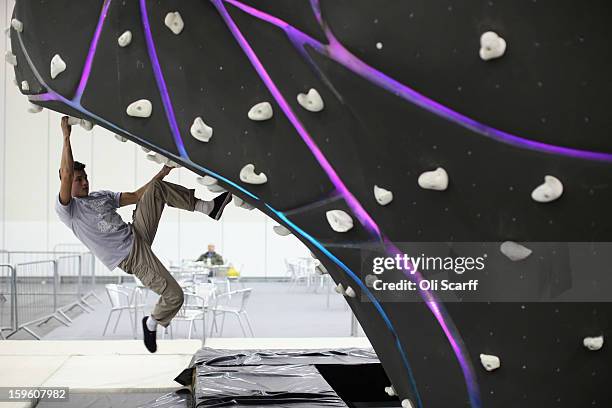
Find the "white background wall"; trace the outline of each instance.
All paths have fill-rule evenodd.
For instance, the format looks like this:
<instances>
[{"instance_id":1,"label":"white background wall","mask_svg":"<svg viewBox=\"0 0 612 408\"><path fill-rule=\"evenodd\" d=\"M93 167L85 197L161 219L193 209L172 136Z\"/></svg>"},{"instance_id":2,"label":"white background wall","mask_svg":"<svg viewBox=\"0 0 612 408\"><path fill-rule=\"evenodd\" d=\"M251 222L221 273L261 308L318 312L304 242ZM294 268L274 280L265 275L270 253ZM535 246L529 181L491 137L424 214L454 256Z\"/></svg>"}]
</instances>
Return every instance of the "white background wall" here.
<instances>
[{"instance_id":1,"label":"white background wall","mask_svg":"<svg viewBox=\"0 0 612 408\"><path fill-rule=\"evenodd\" d=\"M13 83L14 75L12 66L3 63L0 69L0 217L0 248L10 250L53 250L57 244L78 242L69 229L58 220L54 211L54 200L59 188L58 170L61 156L62 141L59 114L46 110L37 114L27 113L27 100ZM257 210L247 211L230 204L225 211L222 221L216 222L201 214L181 211L171 208L165 210L153 248L165 264L195 257L205 251L208 243L216 244L218 252L240 269L243 276L285 276L284 257L308 256L308 251L294 236L280 237L273 232L272 227L276 223ZM96 126L90 133L75 125L71 137L74 159L85 163L90 182L90 191L105 189L116 191L133 191L155 175L161 166L145 159L144 151L132 143L120 143L106 130ZM214 196L196 182L197 175L185 169L175 169L165 180L196 189L196 196L210 200ZM1 0L0 5L0 20L3 28L9 26L15 0ZM3 56L10 47L10 40L2 33L0 51ZM125 221L131 221L133 205L119 210Z\"/></svg>"}]
</instances>

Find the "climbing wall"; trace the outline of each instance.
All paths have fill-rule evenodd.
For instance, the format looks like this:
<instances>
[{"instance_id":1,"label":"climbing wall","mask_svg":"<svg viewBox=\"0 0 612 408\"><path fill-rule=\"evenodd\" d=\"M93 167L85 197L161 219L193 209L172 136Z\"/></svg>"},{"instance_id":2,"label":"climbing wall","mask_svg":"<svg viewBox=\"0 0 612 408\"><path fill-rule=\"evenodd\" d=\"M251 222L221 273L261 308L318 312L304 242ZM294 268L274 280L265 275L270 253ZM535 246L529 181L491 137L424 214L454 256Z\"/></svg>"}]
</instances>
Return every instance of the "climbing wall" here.
<instances>
[{"instance_id":1,"label":"climbing wall","mask_svg":"<svg viewBox=\"0 0 612 408\"><path fill-rule=\"evenodd\" d=\"M295 235L307 246L338 285L372 343L404 407L548 407L609 406L612 402L612 351L602 342L610 336L612 311L609 271L612 235L612 146L609 96L612 92L609 18L612 7L609 2L568 0L443 2L439 1L292 0L128 1L109 0L51 1L17 0L10 32L12 49L6 60L15 66L16 84L32 103L32 113L43 107L73 116L74 125L101 126L115 133L120 141L140 144L151 161L183 166L201 175L199 181L213 191L232 191L235 204L247 210L256 207L278 222L277 233ZM461 254L463 243L483 243L488 259L481 283L495 282L483 296L441 298L434 292L384 294L373 289L366 251L392 257L421 242L435 252ZM388 281L423 281L424 275L409 268L385 275ZM528 296L503 296L512 290L527 291L536 284L545 289ZM449 278L461 282L473 276L452 274Z\"/></svg>"}]
</instances>

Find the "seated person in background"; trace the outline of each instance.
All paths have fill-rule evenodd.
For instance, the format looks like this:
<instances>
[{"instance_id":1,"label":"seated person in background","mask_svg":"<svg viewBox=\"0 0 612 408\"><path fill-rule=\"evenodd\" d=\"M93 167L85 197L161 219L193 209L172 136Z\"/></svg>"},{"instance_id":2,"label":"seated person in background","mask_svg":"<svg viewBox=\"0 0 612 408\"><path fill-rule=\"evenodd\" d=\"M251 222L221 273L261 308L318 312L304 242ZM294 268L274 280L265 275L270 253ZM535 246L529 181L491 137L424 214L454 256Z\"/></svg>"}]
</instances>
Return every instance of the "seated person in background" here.
<instances>
[{"instance_id":1,"label":"seated person in background","mask_svg":"<svg viewBox=\"0 0 612 408\"><path fill-rule=\"evenodd\" d=\"M209 244L208 247L208 251L202 254L196 261L203 261L206 263L208 263L207 259L210 259L210 264L215 265L223 265L224 261L221 255L215 252L215 248L214 244Z\"/></svg>"}]
</instances>

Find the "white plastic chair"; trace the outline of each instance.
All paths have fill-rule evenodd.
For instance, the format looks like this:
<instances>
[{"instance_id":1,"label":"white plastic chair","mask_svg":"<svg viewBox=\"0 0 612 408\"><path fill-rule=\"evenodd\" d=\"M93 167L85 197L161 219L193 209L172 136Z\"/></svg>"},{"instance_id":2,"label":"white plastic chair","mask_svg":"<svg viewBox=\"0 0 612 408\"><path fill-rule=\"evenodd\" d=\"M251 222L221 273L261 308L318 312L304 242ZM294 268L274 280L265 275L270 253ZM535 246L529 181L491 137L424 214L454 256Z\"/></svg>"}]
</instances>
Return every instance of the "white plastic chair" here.
<instances>
[{"instance_id":1,"label":"white plastic chair","mask_svg":"<svg viewBox=\"0 0 612 408\"><path fill-rule=\"evenodd\" d=\"M185 321L189 323L188 335L188 339L191 339L192 331L197 333L196 325L196 321L202 320L202 342L204 345L206 332L205 325L205 319L211 299L215 299L216 292L216 288L214 284L207 283L203 284L198 284L193 286L184 292L184 302L182 307L172 320L170 327L171 338L173 338L173 331L172 327L175 322L181 321ZM165 338L165 331L162 337Z\"/></svg>"},{"instance_id":2,"label":"white plastic chair","mask_svg":"<svg viewBox=\"0 0 612 408\"><path fill-rule=\"evenodd\" d=\"M111 306L105 327L103 332L103 336L105 335L112 316L114 312L119 312L113 331L115 333L122 314L124 310L127 310L130 320L130 324L132 328L133 336L136 339L136 323L138 320L138 311L140 310L144 317L144 304L142 301L142 291L137 287L132 289L128 287L115 284L107 284L105 287ZM135 316L131 316L133 312Z\"/></svg>"},{"instance_id":3,"label":"white plastic chair","mask_svg":"<svg viewBox=\"0 0 612 408\"><path fill-rule=\"evenodd\" d=\"M247 304L253 289L248 288L225 293L217 296L215 300L214 306L210 309L213 315L213 322L211 325L209 336L212 336L213 325L216 325L216 319L218 315L223 315L219 336L222 336L226 314L228 314L236 316L244 336L247 336L242 318L249 329L251 337L254 337L254 333L251 326L246 309ZM230 304L235 302L236 306Z\"/></svg>"}]
</instances>

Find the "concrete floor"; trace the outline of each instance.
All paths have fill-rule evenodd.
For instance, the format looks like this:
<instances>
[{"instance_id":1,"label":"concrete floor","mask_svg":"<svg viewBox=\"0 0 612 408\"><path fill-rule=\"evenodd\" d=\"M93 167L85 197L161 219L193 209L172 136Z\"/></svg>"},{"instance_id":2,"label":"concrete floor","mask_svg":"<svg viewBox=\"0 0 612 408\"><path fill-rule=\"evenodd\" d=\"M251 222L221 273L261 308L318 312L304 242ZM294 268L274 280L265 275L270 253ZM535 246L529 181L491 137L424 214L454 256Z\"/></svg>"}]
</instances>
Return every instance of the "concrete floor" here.
<instances>
[{"instance_id":1,"label":"concrete floor","mask_svg":"<svg viewBox=\"0 0 612 408\"><path fill-rule=\"evenodd\" d=\"M256 337L276 338L287 337L341 337L350 336L351 313L343 297L331 289L329 293L329 307L327 306L328 296L328 288L298 286L290 287L289 283L277 282L248 282L243 285L253 289L247 308L250 320ZM110 339L134 339L129 317L126 312L121 316L116 333L111 333L116 318L112 319L106 336L102 334L110 309L108 298L105 293L98 293L105 303L101 304L94 299L89 300L96 309L90 313L84 313L76 309L72 311L73 324L67 328L53 321L46 324L51 328L38 328L45 331L44 340L87 340ZM227 316L222 337L244 337L234 316ZM174 322L172 332L174 339L187 338L187 322ZM149 314L158 298L154 292L148 292L145 313ZM201 338L201 323L196 324L197 333L193 334L192 338ZM19 333L11 339L32 338L26 333ZM141 329L138 323L137 338L141 338ZM157 338L162 338L161 328Z\"/></svg>"}]
</instances>

